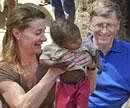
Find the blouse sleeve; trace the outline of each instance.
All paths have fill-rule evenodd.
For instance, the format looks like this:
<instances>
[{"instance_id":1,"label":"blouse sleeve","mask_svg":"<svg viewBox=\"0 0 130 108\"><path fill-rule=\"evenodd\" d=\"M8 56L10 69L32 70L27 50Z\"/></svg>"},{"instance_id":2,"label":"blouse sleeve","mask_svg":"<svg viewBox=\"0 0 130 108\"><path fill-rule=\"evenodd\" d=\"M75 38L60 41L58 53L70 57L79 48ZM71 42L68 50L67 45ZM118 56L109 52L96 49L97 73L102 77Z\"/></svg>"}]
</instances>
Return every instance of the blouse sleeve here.
<instances>
[{"instance_id":1,"label":"blouse sleeve","mask_svg":"<svg viewBox=\"0 0 130 108\"><path fill-rule=\"evenodd\" d=\"M3 81L11 81L18 82L19 76L19 74L14 71L15 70L8 65L6 64L1 63L3 64L0 63L0 82Z\"/></svg>"}]
</instances>

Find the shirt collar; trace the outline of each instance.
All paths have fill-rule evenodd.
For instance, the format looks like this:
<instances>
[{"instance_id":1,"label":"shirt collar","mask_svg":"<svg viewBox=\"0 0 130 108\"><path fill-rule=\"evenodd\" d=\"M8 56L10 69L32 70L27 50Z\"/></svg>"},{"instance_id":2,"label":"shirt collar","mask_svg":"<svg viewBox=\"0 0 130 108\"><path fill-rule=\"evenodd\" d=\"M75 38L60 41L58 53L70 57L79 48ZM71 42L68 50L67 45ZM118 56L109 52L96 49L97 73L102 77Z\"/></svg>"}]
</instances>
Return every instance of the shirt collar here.
<instances>
[{"instance_id":1,"label":"shirt collar","mask_svg":"<svg viewBox=\"0 0 130 108\"><path fill-rule=\"evenodd\" d=\"M111 49L111 51L118 52L123 52L121 50L121 48L122 50L121 45L118 39L116 37L113 41L113 45Z\"/></svg>"},{"instance_id":2,"label":"shirt collar","mask_svg":"<svg viewBox=\"0 0 130 108\"><path fill-rule=\"evenodd\" d=\"M121 43L120 45L119 39L115 38L113 41L113 43L112 47L110 51L119 52L123 52L121 51L122 47L121 49ZM93 34L91 34L87 37L92 41L93 37Z\"/></svg>"}]
</instances>

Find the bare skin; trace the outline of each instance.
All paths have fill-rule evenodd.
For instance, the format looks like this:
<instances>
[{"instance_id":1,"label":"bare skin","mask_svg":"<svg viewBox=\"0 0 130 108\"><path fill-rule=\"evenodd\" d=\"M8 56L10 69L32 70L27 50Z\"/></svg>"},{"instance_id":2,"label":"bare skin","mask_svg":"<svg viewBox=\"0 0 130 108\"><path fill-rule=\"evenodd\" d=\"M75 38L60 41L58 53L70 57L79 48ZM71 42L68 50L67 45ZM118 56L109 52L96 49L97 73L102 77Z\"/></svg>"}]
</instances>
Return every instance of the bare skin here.
<instances>
[{"instance_id":1,"label":"bare skin","mask_svg":"<svg viewBox=\"0 0 130 108\"><path fill-rule=\"evenodd\" d=\"M116 15L110 15L110 16L106 18L107 17L95 16L93 17L90 22L90 29L93 31L94 35L94 40L93 38L94 43L98 48L102 50L105 55L111 48L113 43L113 41L116 35L118 30L119 30L120 25L120 21L118 21L116 17L114 16ZM100 31L99 27L97 30L95 27L97 25L101 25L102 23L102 27ZM108 25L111 25L111 27L108 27Z\"/></svg>"},{"instance_id":2,"label":"bare skin","mask_svg":"<svg viewBox=\"0 0 130 108\"><path fill-rule=\"evenodd\" d=\"M13 28L12 32L17 42L17 52L21 60L22 67L19 74L22 74L25 79L26 83L27 81L27 85L30 89L29 91L25 93L24 89L17 83L12 81L4 81L0 82L0 92L3 97L9 106L9 107L14 108L38 108L45 99L46 98L48 93L51 89L55 82L56 78L59 74L63 73L64 71L58 68L50 68L41 80L36 84L36 72L38 64L37 57L36 59L36 54L39 54L41 51L41 46L42 42L46 41L46 38L44 34L45 25L45 21L42 19L38 19L40 18L36 19L34 19L31 23L30 21L30 25L26 30L22 31L16 28Z\"/></svg>"},{"instance_id":3,"label":"bare skin","mask_svg":"<svg viewBox=\"0 0 130 108\"><path fill-rule=\"evenodd\" d=\"M39 83L34 86L31 90L26 93L25 92L23 88L15 82L9 81L4 81L0 83L0 90L2 95L8 104L11 108L38 108L42 102L43 102L47 95L49 91L55 82L55 80L58 74L60 74L57 72L61 71L59 72L65 72L61 70L57 68L57 69L52 68L50 69L49 69L45 76L39 81ZM9 88L11 89L8 89Z\"/></svg>"},{"instance_id":4,"label":"bare skin","mask_svg":"<svg viewBox=\"0 0 130 108\"><path fill-rule=\"evenodd\" d=\"M10 108L39 108L39 107L43 101L44 101L55 82L57 76L65 72L66 71L59 69L61 68L50 68L41 80L36 84L36 76L35 76L38 63L36 56L38 54L40 54L41 50L41 44L46 41L46 38L44 34L45 26L45 20L38 18L34 19L32 20L34 21L29 22L29 27L22 31L17 28L14 27L12 30L12 33L15 38L17 42L17 52L21 62L22 67L19 74L22 74L26 81L28 86L31 89L27 92L25 92L23 88L17 83L12 81L4 81L0 82L0 92L2 96L5 100L7 104L8 104ZM77 64L81 65L82 64L83 66L87 65L91 63L91 57L87 55L84 54L75 60ZM63 58L64 60L66 59L70 59L71 57L71 55L68 56Z\"/></svg>"}]
</instances>

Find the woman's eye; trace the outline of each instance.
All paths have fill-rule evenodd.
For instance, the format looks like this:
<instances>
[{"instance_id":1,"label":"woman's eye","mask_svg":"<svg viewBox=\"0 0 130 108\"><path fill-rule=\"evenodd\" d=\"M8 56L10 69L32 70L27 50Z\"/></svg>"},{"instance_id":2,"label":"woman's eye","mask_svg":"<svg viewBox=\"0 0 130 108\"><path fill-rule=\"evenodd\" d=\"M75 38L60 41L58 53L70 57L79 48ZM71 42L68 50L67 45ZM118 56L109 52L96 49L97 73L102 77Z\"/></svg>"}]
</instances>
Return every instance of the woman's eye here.
<instances>
[{"instance_id":1,"label":"woman's eye","mask_svg":"<svg viewBox=\"0 0 130 108\"><path fill-rule=\"evenodd\" d=\"M42 34L44 32L42 31L38 31L34 33L36 34L34 35L38 35L37 36Z\"/></svg>"},{"instance_id":2,"label":"woman's eye","mask_svg":"<svg viewBox=\"0 0 130 108\"><path fill-rule=\"evenodd\" d=\"M39 35L42 33L40 32L34 34Z\"/></svg>"},{"instance_id":3,"label":"woman's eye","mask_svg":"<svg viewBox=\"0 0 130 108\"><path fill-rule=\"evenodd\" d=\"M36 36L43 34L41 33L45 33L45 29L39 29L41 30L37 30L35 33L35 35L38 35Z\"/></svg>"}]
</instances>

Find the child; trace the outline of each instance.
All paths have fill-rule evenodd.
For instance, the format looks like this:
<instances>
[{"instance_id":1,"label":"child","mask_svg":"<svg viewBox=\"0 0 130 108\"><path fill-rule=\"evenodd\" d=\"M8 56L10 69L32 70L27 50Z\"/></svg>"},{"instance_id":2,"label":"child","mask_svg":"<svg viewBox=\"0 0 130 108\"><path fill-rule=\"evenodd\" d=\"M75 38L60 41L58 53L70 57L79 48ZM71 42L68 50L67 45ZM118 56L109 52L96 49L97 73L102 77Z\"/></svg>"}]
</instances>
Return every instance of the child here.
<instances>
[{"instance_id":1,"label":"child","mask_svg":"<svg viewBox=\"0 0 130 108\"><path fill-rule=\"evenodd\" d=\"M86 108L89 95L90 95L90 90L94 89L96 84L95 85L96 75L94 71L93 72L93 73L89 73L89 71L87 71L87 66L83 67L84 66L77 66L74 60L80 55L87 52L95 59L95 63L94 66L88 68L92 68L96 66L95 65L99 67L100 68L99 60L98 59L96 49L93 45L89 45L92 43L88 42L82 42L82 38L81 38L79 29L75 24L64 19L58 19L51 24L50 29L51 36L54 43L51 44L45 47L43 52L40 57L40 61L45 63L50 66L59 66L67 71L66 73L61 75L60 77L60 81L57 81L56 85L55 100L55 108ZM62 61L62 57L67 54L73 54L73 56L71 60ZM90 83L89 81L89 77L88 79L89 74L93 75L93 79L90 79Z\"/></svg>"}]
</instances>

